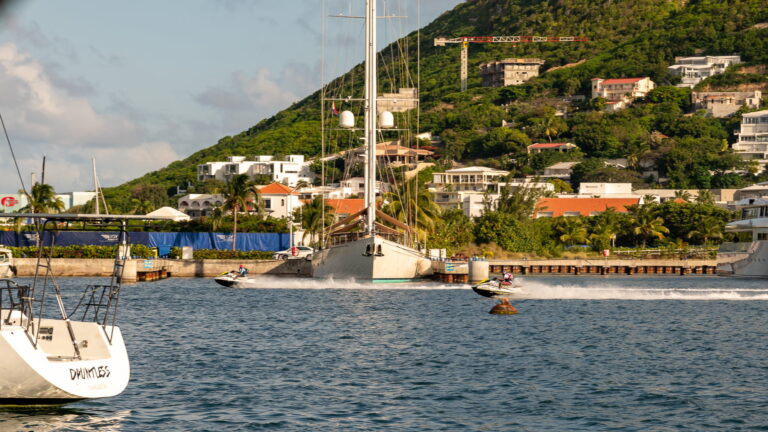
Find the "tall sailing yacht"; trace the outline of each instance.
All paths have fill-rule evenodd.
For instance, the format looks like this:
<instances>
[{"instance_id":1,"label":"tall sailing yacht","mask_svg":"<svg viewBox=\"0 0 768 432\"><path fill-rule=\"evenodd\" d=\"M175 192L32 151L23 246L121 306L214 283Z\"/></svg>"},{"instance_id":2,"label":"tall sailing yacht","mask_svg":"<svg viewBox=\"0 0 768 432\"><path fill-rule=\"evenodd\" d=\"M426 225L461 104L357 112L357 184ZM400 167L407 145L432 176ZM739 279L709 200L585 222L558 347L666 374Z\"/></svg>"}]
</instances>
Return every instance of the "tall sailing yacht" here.
<instances>
[{"instance_id":1,"label":"tall sailing yacht","mask_svg":"<svg viewBox=\"0 0 768 432\"><path fill-rule=\"evenodd\" d=\"M392 127L394 118L390 112L384 112L377 116L376 10L376 0L366 0L365 27L365 84L364 107L364 137L366 152L364 199L364 209L330 226L326 233L329 240L329 246L313 254L313 276L319 278L352 278L363 281L382 282L403 282L418 279L432 273L431 261L413 247L415 243L415 230L407 225L377 209L376 196L376 169L377 117L381 128ZM354 128L354 118L351 112L345 111L340 114L341 127Z\"/></svg>"}]
</instances>

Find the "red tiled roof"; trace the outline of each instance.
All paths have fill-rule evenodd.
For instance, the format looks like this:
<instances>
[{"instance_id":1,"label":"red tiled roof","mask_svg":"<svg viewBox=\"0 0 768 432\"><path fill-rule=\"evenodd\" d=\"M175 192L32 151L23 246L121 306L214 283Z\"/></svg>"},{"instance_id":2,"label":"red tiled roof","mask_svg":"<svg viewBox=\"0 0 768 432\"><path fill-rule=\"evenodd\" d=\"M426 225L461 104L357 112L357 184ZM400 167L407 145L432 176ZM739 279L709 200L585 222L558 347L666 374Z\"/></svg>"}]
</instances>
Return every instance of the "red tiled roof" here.
<instances>
[{"instance_id":1,"label":"red tiled roof","mask_svg":"<svg viewBox=\"0 0 768 432\"><path fill-rule=\"evenodd\" d=\"M362 199L346 198L348 199L326 199L325 201L327 205L333 208L335 213L340 214L352 214L361 211L364 207L364 200Z\"/></svg>"},{"instance_id":2,"label":"red tiled roof","mask_svg":"<svg viewBox=\"0 0 768 432\"><path fill-rule=\"evenodd\" d=\"M638 82L644 79L645 78L621 78L617 79L607 79L601 82L602 85L609 84L626 84Z\"/></svg>"},{"instance_id":3,"label":"red tiled roof","mask_svg":"<svg viewBox=\"0 0 768 432\"><path fill-rule=\"evenodd\" d=\"M602 212L611 207L618 212L627 213L626 207L632 205L639 204L640 198L543 198L538 203L536 213L547 212L551 212L553 217L563 216L565 212L579 212L580 215L587 216L594 212Z\"/></svg>"},{"instance_id":4,"label":"red tiled roof","mask_svg":"<svg viewBox=\"0 0 768 432\"><path fill-rule=\"evenodd\" d=\"M298 193L294 191L294 189L280 183L275 182L263 187L259 188L259 193L263 195L265 194L270 195L297 195Z\"/></svg>"},{"instance_id":5,"label":"red tiled roof","mask_svg":"<svg viewBox=\"0 0 768 432\"><path fill-rule=\"evenodd\" d=\"M574 145L570 143L534 143L536 144L529 145L528 148L553 148L570 145Z\"/></svg>"}]
</instances>

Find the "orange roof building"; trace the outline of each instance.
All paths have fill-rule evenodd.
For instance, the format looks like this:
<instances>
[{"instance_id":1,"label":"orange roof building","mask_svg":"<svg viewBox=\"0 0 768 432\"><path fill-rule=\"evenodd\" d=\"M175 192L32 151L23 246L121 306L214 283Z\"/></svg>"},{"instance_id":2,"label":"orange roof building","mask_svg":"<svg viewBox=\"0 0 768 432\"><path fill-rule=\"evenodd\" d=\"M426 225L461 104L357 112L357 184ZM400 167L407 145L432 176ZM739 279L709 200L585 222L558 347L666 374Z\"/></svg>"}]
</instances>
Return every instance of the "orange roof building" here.
<instances>
[{"instance_id":1,"label":"orange roof building","mask_svg":"<svg viewBox=\"0 0 768 432\"><path fill-rule=\"evenodd\" d=\"M612 207L617 212L626 213L628 206L639 204L641 197L635 198L544 198L540 200L534 213L534 218L549 217L572 216L594 216L603 212Z\"/></svg>"}]
</instances>

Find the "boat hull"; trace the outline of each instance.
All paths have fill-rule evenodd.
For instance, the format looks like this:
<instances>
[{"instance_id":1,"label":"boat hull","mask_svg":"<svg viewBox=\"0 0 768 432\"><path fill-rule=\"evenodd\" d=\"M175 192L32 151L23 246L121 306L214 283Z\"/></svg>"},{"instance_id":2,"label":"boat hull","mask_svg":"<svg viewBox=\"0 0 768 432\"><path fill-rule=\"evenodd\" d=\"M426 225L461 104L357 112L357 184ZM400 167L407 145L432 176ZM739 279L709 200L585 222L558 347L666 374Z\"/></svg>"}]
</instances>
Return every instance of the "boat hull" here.
<instances>
[{"instance_id":1,"label":"boat hull","mask_svg":"<svg viewBox=\"0 0 768 432\"><path fill-rule=\"evenodd\" d=\"M742 251L738 252L726 251L722 251L718 252L718 256L717 273L722 276L727 276L751 278L768 278L768 241L763 240L743 244Z\"/></svg>"},{"instance_id":2,"label":"boat hull","mask_svg":"<svg viewBox=\"0 0 768 432\"><path fill-rule=\"evenodd\" d=\"M128 356L120 330L115 326L111 345L107 339L101 326L96 323L72 322L81 347L82 358L76 360L70 338L64 329L64 320L42 320L41 328L53 328L51 340L40 340L36 348L22 326L4 325L0 331L0 403L20 405L27 404L62 404L84 399L111 397L120 394L127 386L130 375ZM113 331L111 327L107 327L107 332Z\"/></svg>"},{"instance_id":3,"label":"boat hull","mask_svg":"<svg viewBox=\"0 0 768 432\"><path fill-rule=\"evenodd\" d=\"M315 252L312 261L314 278L354 279L360 281L379 282L403 282L417 280L432 274L431 261L418 251L394 242L378 237L366 237Z\"/></svg>"}]
</instances>

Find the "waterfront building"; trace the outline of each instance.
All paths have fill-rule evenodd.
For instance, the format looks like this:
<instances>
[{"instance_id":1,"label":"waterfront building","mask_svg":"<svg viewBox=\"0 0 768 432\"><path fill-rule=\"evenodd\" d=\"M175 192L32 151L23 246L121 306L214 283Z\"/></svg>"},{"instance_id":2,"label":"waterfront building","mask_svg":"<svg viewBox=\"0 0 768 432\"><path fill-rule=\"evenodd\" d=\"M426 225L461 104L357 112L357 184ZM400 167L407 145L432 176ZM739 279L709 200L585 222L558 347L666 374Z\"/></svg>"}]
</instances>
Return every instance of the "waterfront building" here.
<instances>
[{"instance_id":1,"label":"waterfront building","mask_svg":"<svg viewBox=\"0 0 768 432\"><path fill-rule=\"evenodd\" d=\"M628 212L627 207L640 204L641 198L594 198L573 197L569 198L543 198L538 202L536 210L534 212L534 218L569 216L595 216L611 208L617 212L624 213Z\"/></svg>"},{"instance_id":2,"label":"waterfront building","mask_svg":"<svg viewBox=\"0 0 768 432\"><path fill-rule=\"evenodd\" d=\"M737 134L737 141L732 147L734 152L738 154L744 159L750 161L756 161L762 170L768 162L768 110L743 114L739 132Z\"/></svg>"},{"instance_id":3,"label":"waterfront building","mask_svg":"<svg viewBox=\"0 0 768 432\"><path fill-rule=\"evenodd\" d=\"M675 57L675 63L667 68L673 75L681 76L681 82L676 86L692 88L704 79L723 72L731 65L741 63L740 55L733 55L729 56L708 56L686 57Z\"/></svg>"},{"instance_id":4,"label":"waterfront building","mask_svg":"<svg viewBox=\"0 0 768 432\"><path fill-rule=\"evenodd\" d=\"M544 64L544 60L536 58L508 58L502 60L484 63L479 66L481 75L483 79L483 86L490 87L502 87L521 84L539 75L540 66Z\"/></svg>"}]
</instances>

